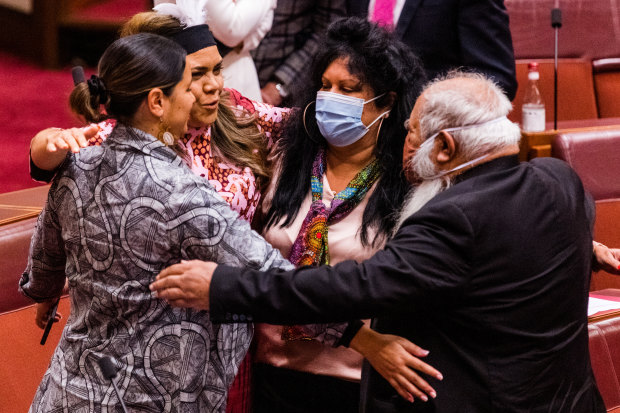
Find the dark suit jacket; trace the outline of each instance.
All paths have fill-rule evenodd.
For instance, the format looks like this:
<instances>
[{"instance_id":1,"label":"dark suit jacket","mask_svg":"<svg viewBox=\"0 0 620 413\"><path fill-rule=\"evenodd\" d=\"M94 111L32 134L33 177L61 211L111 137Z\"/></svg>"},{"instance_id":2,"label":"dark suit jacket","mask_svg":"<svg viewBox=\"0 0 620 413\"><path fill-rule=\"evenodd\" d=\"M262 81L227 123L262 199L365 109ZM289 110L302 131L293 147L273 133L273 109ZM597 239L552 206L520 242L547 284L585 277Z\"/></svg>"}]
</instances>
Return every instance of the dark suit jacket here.
<instances>
[{"instance_id":1,"label":"dark suit jacket","mask_svg":"<svg viewBox=\"0 0 620 413\"><path fill-rule=\"evenodd\" d=\"M473 68L493 78L503 89L511 101L515 95L517 87L514 56L508 16L503 0L406 0L395 30L397 36L412 48L421 59L430 79L452 68L462 67ZM347 0L348 14L367 17L369 0Z\"/></svg>"},{"instance_id":2,"label":"dark suit jacket","mask_svg":"<svg viewBox=\"0 0 620 413\"><path fill-rule=\"evenodd\" d=\"M515 155L487 162L462 174L455 185L434 198L408 219L384 249L362 263L347 261L333 267L301 268L291 272L273 271L269 274L220 266L215 272L211 285L211 317L228 320L240 313L253 315L254 320L272 323L302 323L336 321L375 317L375 328L381 332L400 335L431 351L425 360L444 374L444 381L428 380L438 393L434 401L408 403L401 399L385 380L372 370L362 375L363 403L367 412L431 412L446 413L567 412L584 413L605 411L591 369L588 349L587 306L592 250L591 225L593 206L576 174L564 162L551 158L539 158L521 165Z\"/></svg>"}]
</instances>

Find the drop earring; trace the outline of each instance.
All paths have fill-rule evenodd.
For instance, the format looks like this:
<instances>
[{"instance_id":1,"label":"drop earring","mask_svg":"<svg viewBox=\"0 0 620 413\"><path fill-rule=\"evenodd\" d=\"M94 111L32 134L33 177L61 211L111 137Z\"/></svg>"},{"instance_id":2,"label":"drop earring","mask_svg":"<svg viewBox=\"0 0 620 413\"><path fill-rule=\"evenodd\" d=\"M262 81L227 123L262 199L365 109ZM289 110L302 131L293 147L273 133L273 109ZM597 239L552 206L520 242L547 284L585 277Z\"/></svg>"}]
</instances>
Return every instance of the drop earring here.
<instances>
[{"instance_id":1,"label":"drop earring","mask_svg":"<svg viewBox=\"0 0 620 413\"><path fill-rule=\"evenodd\" d=\"M167 126L165 124L162 117L161 119L160 117L160 132L158 138L161 142L162 142L167 146L172 146L175 142L174 136L172 133L167 130Z\"/></svg>"},{"instance_id":2,"label":"drop earring","mask_svg":"<svg viewBox=\"0 0 620 413\"><path fill-rule=\"evenodd\" d=\"M162 139L165 145L170 146L172 146L174 143L174 137L171 132L167 131L165 131L162 136Z\"/></svg>"}]
</instances>

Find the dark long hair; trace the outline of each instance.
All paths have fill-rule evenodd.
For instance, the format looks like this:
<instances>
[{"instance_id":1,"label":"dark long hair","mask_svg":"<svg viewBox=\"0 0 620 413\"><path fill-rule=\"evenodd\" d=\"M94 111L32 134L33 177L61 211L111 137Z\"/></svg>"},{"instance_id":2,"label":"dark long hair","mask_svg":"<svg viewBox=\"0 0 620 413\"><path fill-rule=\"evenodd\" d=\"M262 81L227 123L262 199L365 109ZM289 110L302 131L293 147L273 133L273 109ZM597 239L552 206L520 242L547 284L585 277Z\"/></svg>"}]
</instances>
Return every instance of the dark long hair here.
<instances>
[{"instance_id":1,"label":"dark long hair","mask_svg":"<svg viewBox=\"0 0 620 413\"><path fill-rule=\"evenodd\" d=\"M372 244L390 234L395 224L395 216L400 208L408 189L408 184L402 172L402 153L406 132L404 124L425 81L424 72L419 61L406 45L395 38L385 30L360 18L347 18L336 21L329 26L323 46L315 60L309 84L303 86L296 94L299 98L295 106L302 108L291 115L284 127L284 133L280 143L282 154L281 172L270 208L266 214L264 223L269 227L284 219L283 226L289 226L296 217L303 201L310 189L312 164L319 149L327 144L316 126L314 104L308 106L305 116L308 133L303 122L304 108L315 99L316 93L322 86L322 75L331 63L340 58L348 58L348 70L373 89L375 96L387 94L376 101L378 107L388 106L391 98L388 92L394 92L396 97L389 117L383 121L374 152L381 166L381 175L364 211L360 236L363 245ZM377 229L377 236L369 241L368 230L371 226Z\"/></svg>"},{"instance_id":2,"label":"dark long hair","mask_svg":"<svg viewBox=\"0 0 620 413\"><path fill-rule=\"evenodd\" d=\"M129 122L150 91L155 88L161 88L165 95L170 95L175 85L181 81L185 67L186 52L173 41L155 34L142 33L118 39L109 46L101 57L98 66L99 77L77 84L70 96L71 108L90 122L98 122L112 116L125 124ZM105 107L105 112L101 110L101 106Z\"/></svg>"}]
</instances>

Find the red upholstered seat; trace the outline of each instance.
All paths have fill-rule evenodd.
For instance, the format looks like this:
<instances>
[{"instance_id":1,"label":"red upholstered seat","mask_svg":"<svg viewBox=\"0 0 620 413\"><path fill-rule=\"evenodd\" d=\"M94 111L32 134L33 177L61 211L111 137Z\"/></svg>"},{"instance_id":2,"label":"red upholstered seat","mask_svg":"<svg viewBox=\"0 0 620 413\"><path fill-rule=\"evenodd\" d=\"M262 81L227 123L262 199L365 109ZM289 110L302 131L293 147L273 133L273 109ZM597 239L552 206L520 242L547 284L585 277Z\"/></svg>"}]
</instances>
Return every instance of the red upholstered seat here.
<instances>
[{"instance_id":1,"label":"red upholstered seat","mask_svg":"<svg viewBox=\"0 0 620 413\"><path fill-rule=\"evenodd\" d=\"M572 166L581 178L586 189L591 193L595 200L603 200L620 199L620 125L617 129L613 129L559 134L552 144L552 155L564 160Z\"/></svg>"},{"instance_id":2,"label":"red upholstered seat","mask_svg":"<svg viewBox=\"0 0 620 413\"><path fill-rule=\"evenodd\" d=\"M620 94L620 58L609 58L605 59L600 59L592 61L593 74L599 114L599 117L616 117L620 116L620 99L617 98Z\"/></svg>"},{"instance_id":3,"label":"red upholstered seat","mask_svg":"<svg viewBox=\"0 0 620 413\"><path fill-rule=\"evenodd\" d=\"M559 134L552 142L552 155L564 160L572 166L582 180L587 191L591 193L596 202L596 210L597 214L594 231L594 239L611 247L620 247L620 128L614 129L568 133ZM591 289L596 290L607 288L620 288L620 277L602 272L593 274Z\"/></svg>"},{"instance_id":4,"label":"red upholstered seat","mask_svg":"<svg viewBox=\"0 0 620 413\"><path fill-rule=\"evenodd\" d=\"M18 291L18 284L20 277L26 266L30 242L33 231L37 218L33 218L0 227L0 256L2 256L2 265L0 268L0 290L1 294L0 305L0 314L32 304L33 303L23 296Z\"/></svg>"}]
</instances>

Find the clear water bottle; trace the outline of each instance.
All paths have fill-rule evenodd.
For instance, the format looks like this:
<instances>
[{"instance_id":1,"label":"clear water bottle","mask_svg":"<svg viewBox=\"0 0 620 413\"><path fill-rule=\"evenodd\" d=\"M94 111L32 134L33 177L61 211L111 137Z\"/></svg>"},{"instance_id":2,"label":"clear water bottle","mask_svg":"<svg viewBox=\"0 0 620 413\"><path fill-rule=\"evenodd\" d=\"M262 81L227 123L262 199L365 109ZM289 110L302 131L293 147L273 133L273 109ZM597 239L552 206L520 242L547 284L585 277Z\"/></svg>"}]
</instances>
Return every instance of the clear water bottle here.
<instances>
[{"instance_id":1,"label":"clear water bottle","mask_svg":"<svg viewBox=\"0 0 620 413\"><path fill-rule=\"evenodd\" d=\"M538 85L538 81L540 76L538 70L538 63L534 62L528 63L528 82L523 101L522 110L522 130L526 132L539 132L545 130L545 109Z\"/></svg>"}]
</instances>

